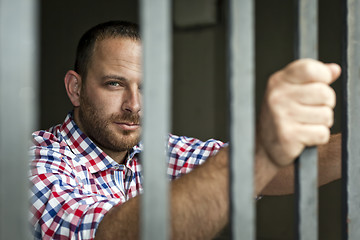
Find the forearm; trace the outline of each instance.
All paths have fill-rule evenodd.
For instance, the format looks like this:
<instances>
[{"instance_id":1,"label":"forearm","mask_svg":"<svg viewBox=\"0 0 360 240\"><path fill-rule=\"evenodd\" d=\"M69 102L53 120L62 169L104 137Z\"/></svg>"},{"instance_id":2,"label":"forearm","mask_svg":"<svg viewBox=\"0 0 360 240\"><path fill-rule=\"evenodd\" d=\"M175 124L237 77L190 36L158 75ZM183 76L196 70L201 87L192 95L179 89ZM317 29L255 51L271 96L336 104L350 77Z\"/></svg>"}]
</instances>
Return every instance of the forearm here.
<instances>
[{"instance_id":1,"label":"forearm","mask_svg":"<svg viewBox=\"0 0 360 240\"><path fill-rule=\"evenodd\" d=\"M172 239L211 239L225 226L229 219L229 166L228 161L229 157L228 148L224 148L216 155L208 159L205 164L192 172L175 181L172 185ZM260 144L257 144L255 154L254 179L254 196L258 196L261 191L271 180L277 173L278 167L271 162ZM233 159L233 161L241 161L241 159ZM252 159L245 159L249 161Z\"/></svg>"},{"instance_id":2,"label":"forearm","mask_svg":"<svg viewBox=\"0 0 360 240\"><path fill-rule=\"evenodd\" d=\"M280 171L283 169L276 165L271 161L266 153L263 148L259 147L261 145L257 144L258 148L256 149L255 168L254 176L255 186L254 192L255 196L256 196L260 195L267 186L278 173Z\"/></svg>"},{"instance_id":3,"label":"forearm","mask_svg":"<svg viewBox=\"0 0 360 240\"><path fill-rule=\"evenodd\" d=\"M140 219L140 201L139 197L135 197L121 205L115 207L108 212L100 223L96 233L95 239L98 240L127 239L139 239L140 229L139 221Z\"/></svg>"},{"instance_id":4,"label":"forearm","mask_svg":"<svg viewBox=\"0 0 360 240\"><path fill-rule=\"evenodd\" d=\"M228 188L228 148L223 148L218 154L208 159L204 164L188 174L173 182L171 192L172 239L211 239L224 227L228 220L229 203L228 199L229 193Z\"/></svg>"},{"instance_id":5,"label":"forearm","mask_svg":"<svg viewBox=\"0 0 360 240\"><path fill-rule=\"evenodd\" d=\"M228 148L223 148L214 156L209 158L205 163L194 170L178 179L171 182L170 199L171 203L170 211L171 215L171 239L211 239L225 226L228 221L229 215L229 189ZM139 197L135 197L124 204L113 209L104 217L97 231L96 239L135 239L139 239L140 230L139 225L140 214ZM262 151L257 150L255 164L255 196L267 184L276 173L277 169L267 162L268 160Z\"/></svg>"},{"instance_id":6,"label":"forearm","mask_svg":"<svg viewBox=\"0 0 360 240\"><path fill-rule=\"evenodd\" d=\"M342 146L341 148L342 134L335 134L331 136L329 143L325 145L319 146L318 150L319 152L319 185L321 186L328 183L341 178L341 152Z\"/></svg>"},{"instance_id":7,"label":"forearm","mask_svg":"<svg viewBox=\"0 0 360 240\"><path fill-rule=\"evenodd\" d=\"M216 235L226 224L228 217L228 194L228 150L225 148L220 150L218 154L210 158L202 165L195 169L191 172L171 182L170 196L171 232L172 239L210 239ZM140 197L135 197L124 204L114 208L105 216L100 224L96 234L96 239L139 239L140 235L140 226L139 222L140 218Z\"/></svg>"},{"instance_id":8,"label":"forearm","mask_svg":"<svg viewBox=\"0 0 360 240\"><path fill-rule=\"evenodd\" d=\"M333 134L328 143L324 145L318 146L318 167L319 175L318 182L319 186L329 183L340 178L341 178L341 134ZM294 168L293 164L280 170L278 174L274 178L267 186L262 192L263 195L279 195L292 194L294 191Z\"/></svg>"}]
</instances>

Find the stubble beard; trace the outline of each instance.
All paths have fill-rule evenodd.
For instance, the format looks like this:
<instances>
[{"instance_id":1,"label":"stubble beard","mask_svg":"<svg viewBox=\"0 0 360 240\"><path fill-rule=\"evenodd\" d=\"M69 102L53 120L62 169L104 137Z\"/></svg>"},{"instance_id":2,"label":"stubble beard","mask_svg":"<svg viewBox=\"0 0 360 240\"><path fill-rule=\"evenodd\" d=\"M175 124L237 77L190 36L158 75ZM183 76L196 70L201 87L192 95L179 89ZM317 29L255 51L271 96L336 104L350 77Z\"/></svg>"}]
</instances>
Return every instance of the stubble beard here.
<instances>
[{"instance_id":1,"label":"stubble beard","mask_svg":"<svg viewBox=\"0 0 360 240\"><path fill-rule=\"evenodd\" d=\"M111 130L111 128L114 128L114 122L129 122L137 124L140 124L140 119L139 115L129 112L125 112L122 114L112 114L108 116L90 102L90 100L85 94L81 94L81 105L79 109L79 119L81 123L83 129L87 136L95 142L95 144L102 148L108 149L115 152L120 152L127 151L133 148L140 140L140 129L135 130L131 131L122 130L118 128Z\"/></svg>"}]
</instances>

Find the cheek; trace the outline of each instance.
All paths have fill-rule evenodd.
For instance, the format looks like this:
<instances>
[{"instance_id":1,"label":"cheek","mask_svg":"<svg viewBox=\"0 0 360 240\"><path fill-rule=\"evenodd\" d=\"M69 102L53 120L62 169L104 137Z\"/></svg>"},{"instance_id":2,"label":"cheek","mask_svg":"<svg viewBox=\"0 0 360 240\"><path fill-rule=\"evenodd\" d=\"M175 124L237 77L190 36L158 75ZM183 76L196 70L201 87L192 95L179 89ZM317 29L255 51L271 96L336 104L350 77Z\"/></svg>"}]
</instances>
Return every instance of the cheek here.
<instances>
[{"instance_id":1,"label":"cheek","mask_svg":"<svg viewBox=\"0 0 360 240\"><path fill-rule=\"evenodd\" d=\"M107 115L113 114L115 113L119 113L121 109L121 97L116 94L115 94L107 92L103 94L98 94L94 95L94 105L98 110L99 111Z\"/></svg>"},{"instance_id":2,"label":"cheek","mask_svg":"<svg viewBox=\"0 0 360 240\"><path fill-rule=\"evenodd\" d=\"M118 91L109 91L97 85L88 85L86 89L84 89L87 96L88 102L92 107L96 109L97 112L102 113L107 115L115 113L119 113L121 109L122 99L122 92Z\"/></svg>"}]
</instances>

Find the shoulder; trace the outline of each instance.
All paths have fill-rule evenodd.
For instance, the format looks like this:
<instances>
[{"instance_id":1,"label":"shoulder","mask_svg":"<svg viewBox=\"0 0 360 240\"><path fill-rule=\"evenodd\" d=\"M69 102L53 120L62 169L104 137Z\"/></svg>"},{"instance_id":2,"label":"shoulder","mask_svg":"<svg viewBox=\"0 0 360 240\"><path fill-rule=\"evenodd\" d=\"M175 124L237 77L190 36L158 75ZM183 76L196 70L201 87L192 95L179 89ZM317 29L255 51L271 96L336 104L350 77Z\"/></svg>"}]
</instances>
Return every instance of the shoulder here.
<instances>
[{"instance_id":1,"label":"shoulder","mask_svg":"<svg viewBox=\"0 0 360 240\"><path fill-rule=\"evenodd\" d=\"M169 152L177 152L178 154L187 153L192 153L201 152L207 156L208 156L218 151L224 144L222 141L217 140L213 139L209 139L205 141L200 140L195 138L183 136L178 136L170 134L169 137L168 146L169 148Z\"/></svg>"},{"instance_id":2,"label":"shoulder","mask_svg":"<svg viewBox=\"0 0 360 240\"><path fill-rule=\"evenodd\" d=\"M48 130L43 130L37 131L32 134L32 145L29 150L30 164L31 175L35 175L47 173L65 173L69 175L73 172L73 163L72 159L76 157L71 150L64 139L61 134L59 125L53 127Z\"/></svg>"},{"instance_id":3,"label":"shoulder","mask_svg":"<svg viewBox=\"0 0 360 240\"><path fill-rule=\"evenodd\" d=\"M182 136L169 135L168 148L169 159L168 166L168 173L171 179L173 179L191 171L191 170L205 162L208 157L216 153L224 146L223 142L213 139L211 139L204 141L194 138Z\"/></svg>"},{"instance_id":4,"label":"shoulder","mask_svg":"<svg viewBox=\"0 0 360 240\"><path fill-rule=\"evenodd\" d=\"M53 145L53 144L57 145L61 143L62 142L62 138L60 132L60 125L57 125L47 130L42 130L36 131L32 133L32 140L33 146L44 146L44 147Z\"/></svg>"},{"instance_id":5,"label":"shoulder","mask_svg":"<svg viewBox=\"0 0 360 240\"><path fill-rule=\"evenodd\" d=\"M48 130L42 130L32 133L32 146L30 146L29 152L31 160L43 158L61 158L62 155L66 155L66 153L69 149L66 142L61 135L58 125Z\"/></svg>"}]
</instances>

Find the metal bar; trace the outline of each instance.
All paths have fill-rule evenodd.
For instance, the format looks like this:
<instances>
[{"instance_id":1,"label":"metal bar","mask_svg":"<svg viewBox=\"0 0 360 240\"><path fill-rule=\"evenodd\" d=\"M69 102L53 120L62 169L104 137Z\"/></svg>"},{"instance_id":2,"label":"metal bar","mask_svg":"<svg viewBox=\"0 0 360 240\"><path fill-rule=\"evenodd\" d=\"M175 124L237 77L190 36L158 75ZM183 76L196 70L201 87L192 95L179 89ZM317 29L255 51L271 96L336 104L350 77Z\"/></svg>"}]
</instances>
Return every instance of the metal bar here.
<instances>
[{"instance_id":1,"label":"metal bar","mask_svg":"<svg viewBox=\"0 0 360 240\"><path fill-rule=\"evenodd\" d=\"M0 150L1 154L0 165L0 180L1 184L0 193L0 239L31 239L28 224L28 182L27 178L28 172L28 149L31 133L35 129L35 125L37 114L37 103L36 99L37 95L38 64L38 47L37 43L38 33L38 1L34 0L0 0L0 97Z\"/></svg>"},{"instance_id":2,"label":"metal bar","mask_svg":"<svg viewBox=\"0 0 360 240\"><path fill-rule=\"evenodd\" d=\"M346 135L347 139L345 148L348 156L347 163L347 206L348 210L347 215L347 227L348 239L353 240L360 239L360 192L359 188L360 176L360 150L358 146L360 141L359 123L360 119L360 83L359 85L360 75L359 71L360 67L360 0L347 0L347 49L346 53L347 57L347 81L346 83L347 109L346 113L347 117L347 131Z\"/></svg>"},{"instance_id":3,"label":"metal bar","mask_svg":"<svg viewBox=\"0 0 360 240\"><path fill-rule=\"evenodd\" d=\"M342 83L342 95L343 93L342 109L343 113L341 117L342 141L342 163L341 170L342 174L341 203L341 239L348 240L348 188L348 154L347 150L348 142L348 107L347 101L348 97L348 93L347 86L348 82L347 59L347 53L348 33L347 14L347 10L348 0L342 2L342 64L342 69L343 69L341 77Z\"/></svg>"},{"instance_id":4,"label":"metal bar","mask_svg":"<svg viewBox=\"0 0 360 240\"><path fill-rule=\"evenodd\" d=\"M254 166L253 162L254 156L254 97L254 41L254 4L252 0L229 0L229 41L228 45L230 93L230 127L231 131L230 142L231 157L230 168L230 176L231 229L232 239L255 239L255 217L253 171Z\"/></svg>"},{"instance_id":5,"label":"metal bar","mask_svg":"<svg viewBox=\"0 0 360 240\"><path fill-rule=\"evenodd\" d=\"M317 180L317 150L316 146L311 148L307 148L301 155L298 160L296 164L296 194L296 205L297 211L296 215L297 231L297 239L302 240L318 239L318 203Z\"/></svg>"},{"instance_id":6,"label":"metal bar","mask_svg":"<svg viewBox=\"0 0 360 240\"><path fill-rule=\"evenodd\" d=\"M143 92L144 96L143 142L144 148L143 161L144 171L144 192L141 203L142 211L142 239L168 239L170 228L169 219L168 180L166 174L166 164L167 156L164 151L165 141L167 138L169 130L170 114L169 116L171 85L171 69L172 65L171 56L171 26L170 1L166 0L153 0L155 1L141 0L141 30L143 45L143 82L144 88Z\"/></svg>"},{"instance_id":7,"label":"metal bar","mask_svg":"<svg viewBox=\"0 0 360 240\"><path fill-rule=\"evenodd\" d=\"M310 148L306 148L295 164L295 184L296 206L296 239L301 240L318 239L318 203L317 176L318 172L317 157L317 147L312 147ZM316 0L297 0L298 18L297 36L296 57L299 58L311 58L316 59L318 50L318 36L317 38L318 30L317 28L318 24L318 6Z\"/></svg>"}]
</instances>

